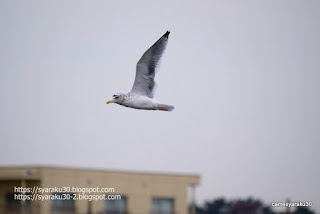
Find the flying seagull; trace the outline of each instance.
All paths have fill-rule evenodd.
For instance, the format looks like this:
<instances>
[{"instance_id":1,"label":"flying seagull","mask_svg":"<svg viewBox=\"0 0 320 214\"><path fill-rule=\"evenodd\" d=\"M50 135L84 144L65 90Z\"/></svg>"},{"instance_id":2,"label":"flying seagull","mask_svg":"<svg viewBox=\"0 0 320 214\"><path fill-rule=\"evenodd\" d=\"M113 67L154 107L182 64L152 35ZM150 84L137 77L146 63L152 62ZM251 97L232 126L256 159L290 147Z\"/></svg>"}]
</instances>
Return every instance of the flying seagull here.
<instances>
[{"instance_id":1,"label":"flying seagull","mask_svg":"<svg viewBox=\"0 0 320 214\"><path fill-rule=\"evenodd\" d=\"M167 105L158 103L153 99L155 94L156 87L156 83L154 79L158 69L160 62L162 56L165 50L167 45L170 32L168 30L159 40L144 53L138 62L136 66L136 74L134 83L131 92L126 94L122 93L118 93L113 96L112 100L106 102L106 104L112 103L116 103L120 105L137 109L152 110L172 111L174 108L174 106Z\"/></svg>"}]
</instances>

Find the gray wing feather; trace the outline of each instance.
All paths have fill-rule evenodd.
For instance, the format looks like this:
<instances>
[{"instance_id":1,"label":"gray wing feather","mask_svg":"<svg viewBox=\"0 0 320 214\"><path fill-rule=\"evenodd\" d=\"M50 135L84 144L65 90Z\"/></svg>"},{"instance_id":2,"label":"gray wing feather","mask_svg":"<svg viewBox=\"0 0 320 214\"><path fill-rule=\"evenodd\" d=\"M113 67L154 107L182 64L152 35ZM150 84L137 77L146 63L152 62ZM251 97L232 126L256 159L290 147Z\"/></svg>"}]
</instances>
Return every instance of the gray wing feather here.
<instances>
[{"instance_id":1,"label":"gray wing feather","mask_svg":"<svg viewBox=\"0 0 320 214\"><path fill-rule=\"evenodd\" d=\"M153 98L155 93L156 87L156 83L154 79L158 69L160 62L162 56L164 52L167 45L168 39L170 33L168 30L158 41L145 52L138 62L136 66L136 75L133 87L132 88L131 92L141 95L146 96Z\"/></svg>"}]
</instances>

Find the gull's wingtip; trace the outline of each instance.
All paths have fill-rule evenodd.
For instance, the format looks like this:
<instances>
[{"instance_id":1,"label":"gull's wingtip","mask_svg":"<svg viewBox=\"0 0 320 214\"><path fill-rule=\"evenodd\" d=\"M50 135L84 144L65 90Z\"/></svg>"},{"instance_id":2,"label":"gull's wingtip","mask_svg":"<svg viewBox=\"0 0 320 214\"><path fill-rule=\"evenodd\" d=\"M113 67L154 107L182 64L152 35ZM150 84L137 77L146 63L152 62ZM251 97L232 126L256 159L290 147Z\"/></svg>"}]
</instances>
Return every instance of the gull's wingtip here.
<instances>
[{"instance_id":1,"label":"gull's wingtip","mask_svg":"<svg viewBox=\"0 0 320 214\"><path fill-rule=\"evenodd\" d=\"M168 38L170 33L170 31L167 31L164 35L164 37Z\"/></svg>"}]
</instances>

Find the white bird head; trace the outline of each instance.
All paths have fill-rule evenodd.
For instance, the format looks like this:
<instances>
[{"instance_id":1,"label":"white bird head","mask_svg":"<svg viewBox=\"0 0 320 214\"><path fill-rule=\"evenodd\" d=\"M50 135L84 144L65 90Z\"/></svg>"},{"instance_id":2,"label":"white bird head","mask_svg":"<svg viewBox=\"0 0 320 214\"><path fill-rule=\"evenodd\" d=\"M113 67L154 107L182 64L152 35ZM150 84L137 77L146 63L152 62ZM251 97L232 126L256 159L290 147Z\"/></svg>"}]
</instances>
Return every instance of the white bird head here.
<instances>
[{"instance_id":1,"label":"white bird head","mask_svg":"<svg viewBox=\"0 0 320 214\"><path fill-rule=\"evenodd\" d=\"M106 104L115 103L119 103L117 104L121 103L124 98L125 94L121 93L116 93L115 95L114 93L112 100L107 101Z\"/></svg>"}]
</instances>

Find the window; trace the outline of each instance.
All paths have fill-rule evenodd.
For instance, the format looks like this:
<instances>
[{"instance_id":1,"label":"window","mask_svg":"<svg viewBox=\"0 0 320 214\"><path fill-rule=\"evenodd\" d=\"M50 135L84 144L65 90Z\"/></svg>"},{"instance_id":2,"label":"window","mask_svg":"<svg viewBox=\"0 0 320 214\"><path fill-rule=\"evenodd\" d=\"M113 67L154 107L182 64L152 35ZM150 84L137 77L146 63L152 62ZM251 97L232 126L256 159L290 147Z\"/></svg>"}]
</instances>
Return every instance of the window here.
<instances>
[{"instance_id":1,"label":"window","mask_svg":"<svg viewBox=\"0 0 320 214\"><path fill-rule=\"evenodd\" d=\"M21 193L17 193L8 192L5 196L6 211L9 212L19 212L21 207L23 209L26 211L28 211L30 210L31 200L26 200L28 199L32 196L31 195L30 193L23 194ZM23 198L26 198L24 203L22 203Z\"/></svg>"},{"instance_id":2,"label":"window","mask_svg":"<svg viewBox=\"0 0 320 214\"><path fill-rule=\"evenodd\" d=\"M127 208L127 198L122 196L121 199L115 200L106 200L105 203L105 208L106 214L126 214Z\"/></svg>"},{"instance_id":3,"label":"window","mask_svg":"<svg viewBox=\"0 0 320 214\"><path fill-rule=\"evenodd\" d=\"M71 193L54 193L52 194L54 197L52 201L52 207L51 207L53 211L63 211L74 212L75 208L75 202L73 199L73 194Z\"/></svg>"},{"instance_id":4,"label":"window","mask_svg":"<svg viewBox=\"0 0 320 214\"><path fill-rule=\"evenodd\" d=\"M173 214L173 199L165 198L153 198L152 201L152 214Z\"/></svg>"}]
</instances>

